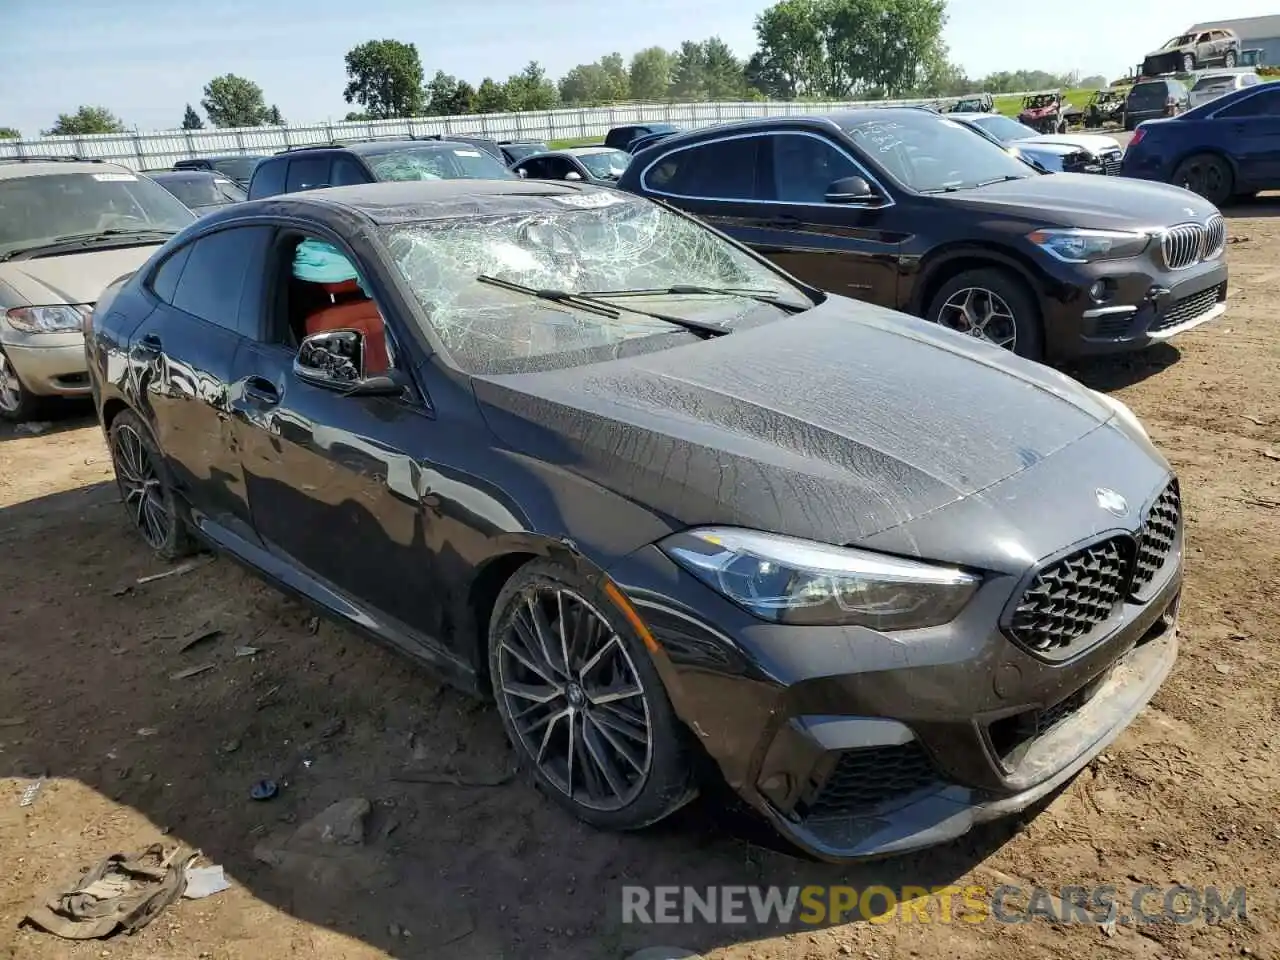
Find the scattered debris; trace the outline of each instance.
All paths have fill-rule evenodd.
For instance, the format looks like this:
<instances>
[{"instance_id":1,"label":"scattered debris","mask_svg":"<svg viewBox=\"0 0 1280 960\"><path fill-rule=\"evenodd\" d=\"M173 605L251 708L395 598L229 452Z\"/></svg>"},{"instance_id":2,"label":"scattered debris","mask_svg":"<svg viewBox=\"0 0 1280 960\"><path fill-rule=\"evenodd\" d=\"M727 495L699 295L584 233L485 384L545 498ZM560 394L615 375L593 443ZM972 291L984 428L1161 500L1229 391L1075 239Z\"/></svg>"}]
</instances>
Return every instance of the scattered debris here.
<instances>
[{"instance_id":1,"label":"scattered debris","mask_svg":"<svg viewBox=\"0 0 1280 960\"><path fill-rule=\"evenodd\" d=\"M145 727L137 730L137 735L141 737L149 737L157 735L159 732L158 728L150 727Z\"/></svg>"},{"instance_id":2,"label":"scattered debris","mask_svg":"<svg viewBox=\"0 0 1280 960\"><path fill-rule=\"evenodd\" d=\"M275 702L275 699L281 688L280 685L273 685L263 694L256 700L256 706L259 710Z\"/></svg>"},{"instance_id":3,"label":"scattered debris","mask_svg":"<svg viewBox=\"0 0 1280 960\"><path fill-rule=\"evenodd\" d=\"M312 616L306 623L306 629L309 634L314 635L318 632L320 621L319 616Z\"/></svg>"},{"instance_id":4,"label":"scattered debris","mask_svg":"<svg viewBox=\"0 0 1280 960\"><path fill-rule=\"evenodd\" d=\"M15 433L30 435L40 435L48 431L52 426L51 422L33 421L28 421L16 425L14 429Z\"/></svg>"},{"instance_id":5,"label":"scattered debris","mask_svg":"<svg viewBox=\"0 0 1280 960\"><path fill-rule=\"evenodd\" d=\"M190 848L178 846L166 856L162 844L153 844L138 855L112 854L86 870L74 884L29 910L24 920L34 926L64 939L81 940L106 938L121 930L131 935L143 928L180 896L186 884L186 870L196 855Z\"/></svg>"},{"instance_id":6,"label":"scattered debris","mask_svg":"<svg viewBox=\"0 0 1280 960\"><path fill-rule=\"evenodd\" d=\"M1116 935L1117 925L1117 920L1113 917L1098 926L1106 938L1111 938Z\"/></svg>"},{"instance_id":7,"label":"scattered debris","mask_svg":"<svg viewBox=\"0 0 1280 960\"><path fill-rule=\"evenodd\" d=\"M264 801L269 800L278 795L279 789L275 781L268 779L257 781L250 790L250 798L256 801Z\"/></svg>"},{"instance_id":8,"label":"scattered debris","mask_svg":"<svg viewBox=\"0 0 1280 960\"><path fill-rule=\"evenodd\" d=\"M230 754L236 752L241 746L241 741L238 739L232 739L223 743L220 750L223 754Z\"/></svg>"},{"instance_id":9,"label":"scattered debris","mask_svg":"<svg viewBox=\"0 0 1280 960\"><path fill-rule=\"evenodd\" d=\"M206 663L200 665L187 668L170 675L170 680L175 681L179 681L187 679L208 671L214 669L215 663Z\"/></svg>"},{"instance_id":10,"label":"scattered debris","mask_svg":"<svg viewBox=\"0 0 1280 960\"><path fill-rule=\"evenodd\" d=\"M186 876L187 882L182 896L187 899L202 899L230 888L231 884L227 879L223 867L218 865L207 867L193 868L187 869Z\"/></svg>"},{"instance_id":11,"label":"scattered debris","mask_svg":"<svg viewBox=\"0 0 1280 960\"><path fill-rule=\"evenodd\" d=\"M1214 669L1220 674L1226 675L1232 673L1232 668L1227 663L1214 663Z\"/></svg>"},{"instance_id":12,"label":"scattered debris","mask_svg":"<svg viewBox=\"0 0 1280 960\"><path fill-rule=\"evenodd\" d=\"M351 798L333 804L298 828L293 837L293 842L300 843L318 842L323 844L358 845L364 842L366 822L372 810L371 804L365 798Z\"/></svg>"},{"instance_id":13,"label":"scattered debris","mask_svg":"<svg viewBox=\"0 0 1280 960\"><path fill-rule=\"evenodd\" d=\"M1251 237L1244 236L1233 235L1228 237L1227 244L1238 244L1251 242Z\"/></svg>"},{"instance_id":14,"label":"scattered debris","mask_svg":"<svg viewBox=\"0 0 1280 960\"><path fill-rule=\"evenodd\" d=\"M219 628L207 629L189 636L182 642L178 648L178 653L185 653L198 645L215 639L223 635L223 631Z\"/></svg>"},{"instance_id":15,"label":"scattered debris","mask_svg":"<svg viewBox=\"0 0 1280 960\"><path fill-rule=\"evenodd\" d=\"M504 785L514 780L518 771L513 767L497 773L466 774L445 770L425 770L407 766L392 774L391 779L400 782L450 785L472 787L496 787Z\"/></svg>"},{"instance_id":16,"label":"scattered debris","mask_svg":"<svg viewBox=\"0 0 1280 960\"><path fill-rule=\"evenodd\" d=\"M25 788L19 801L19 807L24 808L32 806L39 795L44 785L45 779L41 777L30 784Z\"/></svg>"},{"instance_id":17,"label":"scattered debris","mask_svg":"<svg viewBox=\"0 0 1280 960\"><path fill-rule=\"evenodd\" d=\"M111 592L113 597L121 597L133 592L133 584L126 584L115 589Z\"/></svg>"},{"instance_id":18,"label":"scattered debris","mask_svg":"<svg viewBox=\"0 0 1280 960\"><path fill-rule=\"evenodd\" d=\"M1269 421L1264 421L1258 418L1248 414L1240 414L1241 418L1247 420L1260 427L1264 427L1269 425Z\"/></svg>"},{"instance_id":19,"label":"scattered debris","mask_svg":"<svg viewBox=\"0 0 1280 960\"><path fill-rule=\"evenodd\" d=\"M255 655L261 652L260 648L249 646L240 646L235 649L234 653L237 658L250 657Z\"/></svg>"},{"instance_id":20,"label":"scattered debris","mask_svg":"<svg viewBox=\"0 0 1280 960\"><path fill-rule=\"evenodd\" d=\"M1280 508L1280 501L1259 497L1249 497L1232 498L1240 502L1249 505L1259 506L1270 509Z\"/></svg>"},{"instance_id":21,"label":"scattered debris","mask_svg":"<svg viewBox=\"0 0 1280 960\"><path fill-rule=\"evenodd\" d=\"M139 578L135 583L142 585L170 577L184 575L212 562L215 556L209 554L204 554L187 561L180 565L163 572Z\"/></svg>"},{"instance_id":22,"label":"scattered debris","mask_svg":"<svg viewBox=\"0 0 1280 960\"><path fill-rule=\"evenodd\" d=\"M327 721L320 731L319 736L320 740L325 740L330 739L340 733L345 729L345 721L340 717L335 717Z\"/></svg>"},{"instance_id":23,"label":"scattered debris","mask_svg":"<svg viewBox=\"0 0 1280 960\"><path fill-rule=\"evenodd\" d=\"M9 717L7 718L0 718L0 728L9 728L21 726L26 723L26 717Z\"/></svg>"},{"instance_id":24,"label":"scattered debris","mask_svg":"<svg viewBox=\"0 0 1280 960\"><path fill-rule=\"evenodd\" d=\"M1280 453L1271 448L1267 448L1261 451L1261 455L1271 460L1280 461Z\"/></svg>"}]
</instances>

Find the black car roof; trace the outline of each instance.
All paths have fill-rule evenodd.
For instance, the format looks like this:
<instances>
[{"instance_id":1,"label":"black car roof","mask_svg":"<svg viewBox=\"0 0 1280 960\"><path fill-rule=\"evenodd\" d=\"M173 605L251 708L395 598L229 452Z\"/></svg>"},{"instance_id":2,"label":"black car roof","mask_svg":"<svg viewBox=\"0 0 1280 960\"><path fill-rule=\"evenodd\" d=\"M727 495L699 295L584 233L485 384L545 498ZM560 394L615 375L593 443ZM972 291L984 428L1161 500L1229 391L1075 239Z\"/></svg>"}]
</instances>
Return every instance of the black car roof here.
<instances>
[{"instance_id":1,"label":"black car roof","mask_svg":"<svg viewBox=\"0 0 1280 960\"><path fill-rule=\"evenodd\" d=\"M178 163L209 162L213 162L229 160L245 160L264 159L266 155L252 154L227 154L225 155L201 156L200 157L188 158L178 161Z\"/></svg>"},{"instance_id":2,"label":"black car roof","mask_svg":"<svg viewBox=\"0 0 1280 960\"><path fill-rule=\"evenodd\" d=\"M384 182L329 188L276 195L235 205L232 217L243 217L266 212L289 215L301 207L355 210L381 225L472 216L492 216L543 211L561 211L571 208L574 201L565 199L586 194L609 194L619 202L640 202L636 196L582 183L520 179L514 178L501 180L454 179Z\"/></svg>"},{"instance_id":3,"label":"black car roof","mask_svg":"<svg viewBox=\"0 0 1280 960\"><path fill-rule=\"evenodd\" d=\"M231 179L220 172L205 170L184 170L166 170L145 172L147 176L158 182L197 182L209 178L227 181Z\"/></svg>"}]
</instances>

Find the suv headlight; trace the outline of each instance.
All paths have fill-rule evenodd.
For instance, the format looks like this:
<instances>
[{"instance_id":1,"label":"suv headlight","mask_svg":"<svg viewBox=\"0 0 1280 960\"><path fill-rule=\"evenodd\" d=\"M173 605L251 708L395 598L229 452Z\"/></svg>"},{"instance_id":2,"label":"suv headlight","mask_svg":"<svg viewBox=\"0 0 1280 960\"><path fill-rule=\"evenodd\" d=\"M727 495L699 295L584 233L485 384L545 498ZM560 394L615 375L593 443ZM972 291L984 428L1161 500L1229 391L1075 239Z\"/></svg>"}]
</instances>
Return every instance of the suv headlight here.
<instances>
[{"instance_id":1,"label":"suv headlight","mask_svg":"<svg viewBox=\"0 0 1280 960\"><path fill-rule=\"evenodd\" d=\"M1143 253L1152 238L1146 233L1081 229L1039 229L1028 234L1026 239L1058 260L1069 263L1080 263L1131 258Z\"/></svg>"},{"instance_id":2,"label":"suv headlight","mask_svg":"<svg viewBox=\"0 0 1280 960\"><path fill-rule=\"evenodd\" d=\"M697 528L668 537L658 545L671 558L716 591L764 620L797 625L860 625L885 631L930 627L952 621L980 586L981 577L963 570L768 533L732 528Z\"/></svg>"},{"instance_id":3,"label":"suv headlight","mask_svg":"<svg viewBox=\"0 0 1280 960\"><path fill-rule=\"evenodd\" d=\"M7 311L6 316L9 323L18 330L28 333L46 333L79 331L83 329L86 308L66 305L36 306L12 308Z\"/></svg>"}]
</instances>

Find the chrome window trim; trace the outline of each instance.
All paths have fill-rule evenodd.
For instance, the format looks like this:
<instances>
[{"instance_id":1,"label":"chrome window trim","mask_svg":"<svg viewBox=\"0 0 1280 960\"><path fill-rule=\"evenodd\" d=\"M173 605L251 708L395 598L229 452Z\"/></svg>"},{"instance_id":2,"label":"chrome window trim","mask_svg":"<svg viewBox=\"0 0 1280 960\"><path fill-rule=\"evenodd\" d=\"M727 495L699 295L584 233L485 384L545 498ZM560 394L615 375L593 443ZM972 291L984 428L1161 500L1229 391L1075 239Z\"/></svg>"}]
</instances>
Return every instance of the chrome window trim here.
<instances>
[{"instance_id":1,"label":"chrome window trim","mask_svg":"<svg viewBox=\"0 0 1280 960\"><path fill-rule=\"evenodd\" d=\"M709 138L674 148L661 154L644 167L639 176L639 185L645 193L668 198L709 202L766 204L770 206L884 210L897 204L893 196L873 174L842 145L830 137L807 130L769 129ZM672 193L651 187L648 183L649 172L661 162L678 153L723 142L752 138L773 137L782 135L803 136L818 140L829 145L848 160L872 184L879 190L886 202L876 205L816 203L798 201L762 200L752 198L710 197Z\"/></svg>"}]
</instances>

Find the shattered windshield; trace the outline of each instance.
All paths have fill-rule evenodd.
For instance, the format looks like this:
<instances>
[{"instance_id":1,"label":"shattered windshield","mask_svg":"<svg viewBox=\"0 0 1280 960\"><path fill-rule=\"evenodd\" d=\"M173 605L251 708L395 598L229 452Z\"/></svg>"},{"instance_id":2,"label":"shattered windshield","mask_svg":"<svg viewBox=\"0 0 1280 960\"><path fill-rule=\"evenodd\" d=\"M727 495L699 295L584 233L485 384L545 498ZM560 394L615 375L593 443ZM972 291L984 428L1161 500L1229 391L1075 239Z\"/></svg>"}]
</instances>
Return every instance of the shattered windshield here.
<instances>
[{"instance_id":1,"label":"shattered windshield","mask_svg":"<svg viewBox=\"0 0 1280 960\"><path fill-rule=\"evenodd\" d=\"M1171 50L1191 44L1195 41L1195 35L1188 34L1176 37L1166 42L1161 49L1164 50Z\"/></svg>"},{"instance_id":2,"label":"shattered windshield","mask_svg":"<svg viewBox=\"0 0 1280 960\"><path fill-rule=\"evenodd\" d=\"M667 294L668 288L692 286L748 291L810 306L808 298L779 274L691 220L649 202L604 192L543 198L537 209L525 212L418 222L387 227L382 234L393 260L426 313L435 334L458 365L470 373L491 374L552 369L691 342L696 337L668 321L619 309L615 317L530 296L477 279L483 275L540 291L565 291L582 294L651 291L642 295L601 300L610 307L630 306L730 327L748 313L764 310L771 319L786 314L747 296Z\"/></svg>"},{"instance_id":3,"label":"shattered windshield","mask_svg":"<svg viewBox=\"0 0 1280 960\"><path fill-rule=\"evenodd\" d=\"M476 147L418 146L365 155L366 161L379 181L400 181L454 179L511 179L513 175L492 155Z\"/></svg>"}]
</instances>

